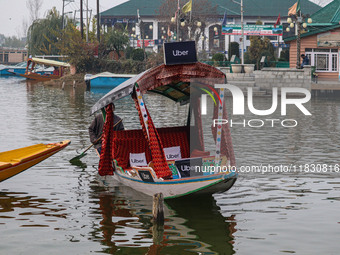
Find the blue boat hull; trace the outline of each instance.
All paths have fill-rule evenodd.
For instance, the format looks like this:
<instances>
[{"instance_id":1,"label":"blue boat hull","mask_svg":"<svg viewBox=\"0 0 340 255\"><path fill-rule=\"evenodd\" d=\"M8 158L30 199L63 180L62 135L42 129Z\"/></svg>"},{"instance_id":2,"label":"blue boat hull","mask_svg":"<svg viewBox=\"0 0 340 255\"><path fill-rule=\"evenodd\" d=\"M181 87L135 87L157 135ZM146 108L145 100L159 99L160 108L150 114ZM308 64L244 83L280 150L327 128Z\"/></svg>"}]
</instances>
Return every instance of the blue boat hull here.
<instances>
[{"instance_id":1,"label":"blue boat hull","mask_svg":"<svg viewBox=\"0 0 340 255\"><path fill-rule=\"evenodd\" d=\"M24 74L26 70L26 68L6 68L1 70L0 71L0 75L3 76L13 76L17 74Z\"/></svg>"},{"instance_id":2,"label":"blue boat hull","mask_svg":"<svg viewBox=\"0 0 340 255\"><path fill-rule=\"evenodd\" d=\"M88 83L88 87L87 89L94 93L105 94L122 83L131 78L132 77L97 77L87 81Z\"/></svg>"},{"instance_id":3,"label":"blue boat hull","mask_svg":"<svg viewBox=\"0 0 340 255\"><path fill-rule=\"evenodd\" d=\"M108 88L112 89L119 85L130 78L126 77L98 77L90 80L90 84L91 88Z\"/></svg>"},{"instance_id":4,"label":"blue boat hull","mask_svg":"<svg viewBox=\"0 0 340 255\"><path fill-rule=\"evenodd\" d=\"M1 74L0 76L20 76L25 74L26 73L24 69L24 71L17 69L19 70L13 69L7 69L7 72L3 72L6 74ZM51 75L54 73L50 71L36 71L35 73L43 75Z\"/></svg>"}]
</instances>

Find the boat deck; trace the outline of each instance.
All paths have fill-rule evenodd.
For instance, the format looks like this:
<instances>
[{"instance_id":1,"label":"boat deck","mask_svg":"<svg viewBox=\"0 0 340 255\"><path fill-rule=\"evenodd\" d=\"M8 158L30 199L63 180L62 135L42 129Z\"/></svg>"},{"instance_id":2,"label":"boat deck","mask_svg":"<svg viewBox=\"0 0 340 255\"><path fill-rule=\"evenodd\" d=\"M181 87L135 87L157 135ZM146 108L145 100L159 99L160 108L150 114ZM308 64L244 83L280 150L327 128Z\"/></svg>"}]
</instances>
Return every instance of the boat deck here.
<instances>
[{"instance_id":1,"label":"boat deck","mask_svg":"<svg viewBox=\"0 0 340 255\"><path fill-rule=\"evenodd\" d=\"M13 150L0 153L0 162L2 162L15 163L20 162L32 156L34 156L47 150L50 148L54 147L54 145L36 144L38 145L35 145L23 148Z\"/></svg>"}]
</instances>

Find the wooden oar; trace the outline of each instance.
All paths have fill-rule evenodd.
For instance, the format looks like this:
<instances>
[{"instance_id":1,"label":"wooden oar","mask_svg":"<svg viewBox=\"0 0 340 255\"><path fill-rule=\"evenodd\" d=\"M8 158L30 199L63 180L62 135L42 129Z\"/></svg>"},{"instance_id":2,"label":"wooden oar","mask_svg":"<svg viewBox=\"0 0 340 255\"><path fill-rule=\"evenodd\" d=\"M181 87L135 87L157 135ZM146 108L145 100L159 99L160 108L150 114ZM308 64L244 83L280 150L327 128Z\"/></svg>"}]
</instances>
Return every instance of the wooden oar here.
<instances>
[{"instance_id":1,"label":"wooden oar","mask_svg":"<svg viewBox=\"0 0 340 255\"><path fill-rule=\"evenodd\" d=\"M87 151L100 141L102 137L102 134L96 141L87 148L79 155L78 155L70 160L70 162L73 161L78 160L88 154L85 152ZM114 124L113 128L120 123L123 119L121 119L116 123Z\"/></svg>"}]
</instances>

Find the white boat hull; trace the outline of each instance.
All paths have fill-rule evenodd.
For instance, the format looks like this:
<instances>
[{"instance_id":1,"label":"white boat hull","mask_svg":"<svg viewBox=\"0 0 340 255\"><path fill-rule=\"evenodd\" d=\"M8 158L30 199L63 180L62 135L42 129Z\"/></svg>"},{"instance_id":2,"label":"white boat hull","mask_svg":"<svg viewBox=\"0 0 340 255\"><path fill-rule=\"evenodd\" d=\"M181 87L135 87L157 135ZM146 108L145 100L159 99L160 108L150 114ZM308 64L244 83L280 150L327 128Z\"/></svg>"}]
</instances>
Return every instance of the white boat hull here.
<instances>
[{"instance_id":1,"label":"white boat hull","mask_svg":"<svg viewBox=\"0 0 340 255\"><path fill-rule=\"evenodd\" d=\"M211 194L219 192L224 192L231 188L236 180L237 174L234 172L219 174L187 178L180 179L164 180L158 180L154 182L144 182L139 179L131 177L121 171L117 171L114 175L102 176L100 179L104 185L108 186L117 185L117 182L130 187L134 189L147 195L152 196L157 193L162 193L165 199L169 199L176 198L189 195L204 194Z\"/></svg>"}]
</instances>

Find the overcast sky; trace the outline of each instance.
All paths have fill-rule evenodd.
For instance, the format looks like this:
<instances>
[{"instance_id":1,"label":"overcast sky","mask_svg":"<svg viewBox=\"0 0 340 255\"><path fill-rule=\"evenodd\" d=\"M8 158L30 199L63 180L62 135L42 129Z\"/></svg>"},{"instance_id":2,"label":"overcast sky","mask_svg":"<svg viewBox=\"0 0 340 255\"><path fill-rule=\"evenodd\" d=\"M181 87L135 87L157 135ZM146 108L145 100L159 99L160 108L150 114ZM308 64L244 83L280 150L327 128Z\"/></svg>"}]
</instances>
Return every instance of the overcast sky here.
<instances>
[{"instance_id":1,"label":"overcast sky","mask_svg":"<svg viewBox=\"0 0 340 255\"><path fill-rule=\"evenodd\" d=\"M0 0L0 34L4 34L6 36L24 36L23 22L24 20L29 21L29 12L27 9L26 4L27 0ZM62 8L62 4L63 0L43 0L43 2L40 13L41 18L45 16L46 12L51 9L55 6L61 14ZM128 0L100 0L100 12L104 11L113 7ZM80 9L80 0L72 0L74 1L66 5L65 9L65 13ZM96 14L96 0L88 0L89 9L92 9L92 14ZM85 9L86 0L83 0ZM66 4L67 0L65 0ZM85 12L84 17L85 19Z\"/></svg>"},{"instance_id":2,"label":"overcast sky","mask_svg":"<svg viewBox=\"0 0 340 255\"><path fill-rule=\"evenodd\" d=\"M21 37L25 35L23 25L23 21L29 22L29 12L27 9L26 4L27 0L0 0L0 34L4 34L6 36L13 36L13 35ZM40 13L40 17L44 17L48 9L49 11L54 5L61 14L62 8L62 4L63 0L43 0L43 4ZM100 12L104 11L113 7L128 0L100 0ZM79 10L79 0L72 0L74 1L66 5L65 9L65 13L77 10ZM89 9L92 9L92 14L96 14L96 0L88 0ZM315 2L323 5L332 0L312 0ZM84 4L85 6L86 0L84 0ZM154 0L159 1L161 0Z\"/></svg>"}]
</instances>

